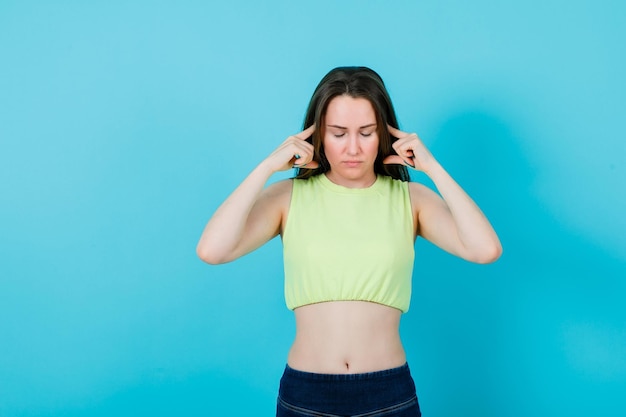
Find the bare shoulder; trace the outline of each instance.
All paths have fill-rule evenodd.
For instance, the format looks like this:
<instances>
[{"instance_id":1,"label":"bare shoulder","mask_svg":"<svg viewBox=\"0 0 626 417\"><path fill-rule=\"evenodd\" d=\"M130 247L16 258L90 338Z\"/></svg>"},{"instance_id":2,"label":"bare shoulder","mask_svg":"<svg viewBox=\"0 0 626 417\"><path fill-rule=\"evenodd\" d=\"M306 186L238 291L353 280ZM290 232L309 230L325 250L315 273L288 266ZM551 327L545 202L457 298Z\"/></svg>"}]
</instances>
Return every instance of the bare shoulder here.
<instances>
[{"instance_id":1,"label":"bare shoulder","mask_svg":"<svg viewBox=\"0 0 626 417\"><path fill-rule=\"evenodd\" d=\"M293 185L293 179L286 179L274 183L270 185L263 190L262 196L268 198L275 199L286 198L290 198Z\"/></svg>"},{"instance_id":2,"label":"bare shoulder","mask_svg":"<svg viewBox=\"0 0 626 417\"><path fill-rule=\"evenodd\" d=\"M276 233L280 233L284 230L291 200L291 196L293 187L293 179L287 179L272 184L264 189L260 198L261 204L266 207L270 211L278 215L278 220Z\"/></svg>"},{"instance_id":3,"label":"bare shoulder","mask_svg":"<svg viewBox=\"0 0 626 417\"><path fill-rule=\"evenodd\" d=\"M285 214L290 204L293 181L292 179L287 179L276 182L266 187L261 194L258 201L262 206L271 207L271 210L278 210L283 215Z\"/></svg>"},{"instance_id":4,"label":"bare shoulder","mask_svg":"<svg viewBox=\"0 0 626 417\"><path fill-rule=\"evenodd\" d=\"M412 204L414 209L422 208L441 199L438 194L434 191L428 187L420 183L414 182L409 182L409 192Z\"/></svg>"},{"instance_id":5,"label":"bare shoulder","mask_svg":"<svg viewBox=\"0 0 626 417\"><path fill-rule=\"evenodd\" d=\"M412 209L414 224L414 237L420 235L423 228L422 220L424 220L424 214L430 212L436 211L437 207L441 207L443 200L437 193L428 187L420 183L414 182L409 182L409 191Z\"/></svg>"}]
</instances>

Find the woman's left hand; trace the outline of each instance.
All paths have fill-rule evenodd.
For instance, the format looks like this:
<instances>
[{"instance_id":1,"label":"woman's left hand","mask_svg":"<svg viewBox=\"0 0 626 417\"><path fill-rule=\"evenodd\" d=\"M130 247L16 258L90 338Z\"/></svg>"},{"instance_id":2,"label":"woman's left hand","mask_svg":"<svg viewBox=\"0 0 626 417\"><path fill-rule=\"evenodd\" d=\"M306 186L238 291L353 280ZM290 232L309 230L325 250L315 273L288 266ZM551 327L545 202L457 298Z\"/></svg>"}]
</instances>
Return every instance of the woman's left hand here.
<instances>
[{"instance_id":1,"label":"woman's left hand","mask_svg":"<svg viewBox=\"0 0 626 417\"><path fill-rule=\"evenodd\" d=\"M418 221L419 234L441 248L471 262L486 263L495 261L501 255L502 247L496 233L482 211L436 160L415 133L408 134L388 125L389 134L398 139L391 145L398 155L389 155L382 160L385 164L401 164L421 171L428 175L440 194L416 182L410 183L410 193L415 215Z\"/></svg>"},{"instance_id":2,"label":"woman's left hand","mask_svg":"<svg viewBox=\"0 0 626 417\"><path fill-rule=\"evenodd\" d=\"M430 165L434 162L434 158L430 152L425 146L416 133L407 133L388 125L388 132L394 137L399 138L392 145L397 154L387 156L383 161L384 164L398 164L407 166L420 171L427 172Z\"/></svg>"}]
</instances>

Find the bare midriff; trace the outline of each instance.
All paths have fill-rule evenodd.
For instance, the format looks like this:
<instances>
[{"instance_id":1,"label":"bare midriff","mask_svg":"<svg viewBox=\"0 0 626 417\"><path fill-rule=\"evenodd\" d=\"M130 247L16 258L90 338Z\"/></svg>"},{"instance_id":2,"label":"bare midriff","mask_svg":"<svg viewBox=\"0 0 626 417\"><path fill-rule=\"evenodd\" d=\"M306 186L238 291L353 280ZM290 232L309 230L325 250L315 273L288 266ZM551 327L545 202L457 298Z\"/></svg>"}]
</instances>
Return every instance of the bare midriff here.
<instances>
[{"instance_id":1,"label":"bare midriff","mask_svg":"<svg viewBox=\"0 0 626 417\"><path fill-rule=\"evenodd\" d=\"M291 368L307 372L331 374L348 374L372 372L401 366L407 361L399 334L400 310L380 304L361 301L333 301L302 306L294 310L296 321L296 336L288 357L288 363Z\"/></svg>"}]
</instances>

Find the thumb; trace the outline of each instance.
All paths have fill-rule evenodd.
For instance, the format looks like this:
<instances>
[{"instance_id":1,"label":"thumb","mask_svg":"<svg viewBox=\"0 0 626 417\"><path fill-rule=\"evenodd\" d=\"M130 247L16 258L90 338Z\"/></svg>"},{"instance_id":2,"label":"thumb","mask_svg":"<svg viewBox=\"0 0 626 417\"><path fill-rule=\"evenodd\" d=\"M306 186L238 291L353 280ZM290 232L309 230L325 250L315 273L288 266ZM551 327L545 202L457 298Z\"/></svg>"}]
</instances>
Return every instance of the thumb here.
<instances>
[{"instance_id":1,"label":"thumb","mask_svg":"<svg viewBox=\"0 0 626 417\"><path fill-rule=\"evenodd\" d=\"M413 167L415 166L411 163L410 163L401 157L397 155L389 155L383 159L383 164L395 164Z\"/></svg>"},{"instance_id":2,"label":"thumb","mask_svg":"<svg viewBox=\"0 0 626 417\"><path fill-rule=\"evenodd\" d=\"M293 166L294 168L307 169L315 169L320 167L319 163L315 161L311 161L307 163L302 165L294 164Z\"/></svg>"}]
</instances>

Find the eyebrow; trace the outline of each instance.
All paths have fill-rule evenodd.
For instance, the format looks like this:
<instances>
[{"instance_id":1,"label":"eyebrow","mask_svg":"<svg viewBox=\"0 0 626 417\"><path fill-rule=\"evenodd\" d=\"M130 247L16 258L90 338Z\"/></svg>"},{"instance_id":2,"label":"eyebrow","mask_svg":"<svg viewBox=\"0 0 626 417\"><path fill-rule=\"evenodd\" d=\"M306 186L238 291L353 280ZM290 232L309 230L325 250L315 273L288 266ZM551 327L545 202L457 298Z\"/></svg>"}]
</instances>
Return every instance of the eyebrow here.
<instances>
[{"instance_id":1,"label":"eyebrow","mask_svg":"<svg viewBox=\"0 0 626 417\"><path fill-rule=\"evenodd\" d=\"M337 128L338 129L346 130L349 128L337 125L327 125L327 127ZM360 126L359 129L364 129L370 127L376 126L376 123L371 123L371 124Z\"/></svg>"}]
</instances>

